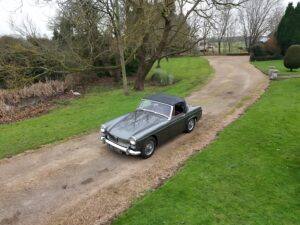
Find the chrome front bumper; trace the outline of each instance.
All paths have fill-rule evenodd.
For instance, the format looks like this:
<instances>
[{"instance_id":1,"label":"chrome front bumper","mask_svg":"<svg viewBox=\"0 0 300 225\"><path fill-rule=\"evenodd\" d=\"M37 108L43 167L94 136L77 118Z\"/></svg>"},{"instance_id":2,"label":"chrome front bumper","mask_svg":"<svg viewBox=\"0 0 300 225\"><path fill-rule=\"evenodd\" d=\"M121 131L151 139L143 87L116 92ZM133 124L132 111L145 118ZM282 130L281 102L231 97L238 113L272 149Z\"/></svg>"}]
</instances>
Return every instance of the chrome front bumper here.
<instances>
[{"instance_id":1,"label":"chrome front bumper","mask_svg":"<svg viewBox=\"0 0 300 225\"><path fill-rule=\"evenodd\" d=\"M142 153L139 151L135 151L131 149L128 146L127 148L119 145L109 140L102 136L101 138L100 136L100 140L105 144L105 143L114 147L128 155L139 155Z\"/></svg>"}]
</instances>

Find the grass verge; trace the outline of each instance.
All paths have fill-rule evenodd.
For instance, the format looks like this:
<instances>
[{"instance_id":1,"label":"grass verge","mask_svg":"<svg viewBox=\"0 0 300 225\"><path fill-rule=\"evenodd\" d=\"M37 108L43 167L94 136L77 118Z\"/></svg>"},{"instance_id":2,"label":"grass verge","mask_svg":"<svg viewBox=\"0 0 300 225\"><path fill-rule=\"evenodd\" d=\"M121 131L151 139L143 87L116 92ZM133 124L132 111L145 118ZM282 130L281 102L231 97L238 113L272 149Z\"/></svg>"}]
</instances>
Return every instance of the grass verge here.
<instances>
[{"instance_id":1,"label":"grass verge","mask_svg":"<svg viewBox=\"0 0 300 225\"><path fill-rule=\"evenodd\" d=\"M212 73L212 69L206 59L197 57L184 57L180 58L171 58L168 62L162 61L161 65L163 69L173 74L176 79L181 80L172 86L162 87L146 87L145 91L141 92L136 92L132 91L129 96L124 96L121 88L95 87L87 94L82 98L75 100L69 102L43 116L38 117L11 124L4 125L0 125L0 158L17 154L29 149L34 149L46 144L58 141L76 135L87 132L99 127L101 123L128 112L134 110L141 98L149 94L157 92L165 92L183 97L189 94L196 86L204 84L208 79Z\"/></svg>"},{"instance_id":2,"label":"grass verge","mask_svg":"<svg viewBox=\"0 0 300 225\"><path fill-rule=\"evenodd\" d=\"M201 153L194 155L177 174L156 191L148 193L145 197L139 200L126 212L117 219L113 224L118 225L126 224L135 225L149 224L154 225L168 224L172 225L181 224L193 225L208 224L231 224L292 225L299 224L300 218L299 196L300 180L299 166L300 134L300 79L289 79L272 83L269 90L240 118L221 132L217 140L210 145Z\"/></svg>"},{"instance_id":3,"label":"grass verge","mask_svg":"<svg viewBox=\"0 0 300 225\"><path fill-rule=\"evenodd\" d=\"M268 74L269 66L273 66L279 71L279 75L296 75L300 74L300 70L293 70L292 72L288 69L284 67L283 60L270 60L268 61L256 61L252 62L253 65L263 72L263 73Z\"/></svg>"}]
</instances>

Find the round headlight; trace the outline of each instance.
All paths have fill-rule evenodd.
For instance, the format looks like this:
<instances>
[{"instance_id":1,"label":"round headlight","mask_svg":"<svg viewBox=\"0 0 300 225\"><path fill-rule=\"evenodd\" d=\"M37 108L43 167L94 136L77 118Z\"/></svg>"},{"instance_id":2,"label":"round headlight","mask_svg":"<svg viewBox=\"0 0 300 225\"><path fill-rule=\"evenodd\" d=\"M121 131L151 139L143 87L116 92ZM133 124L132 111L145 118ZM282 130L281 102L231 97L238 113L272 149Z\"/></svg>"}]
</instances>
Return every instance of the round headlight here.
<instances>
[{"instance_id":1,"label":"round headlight","mask_svg":"<svg viewBox=\"0 0 300 225\"><path fill-rule=\"evenodd\" d=\"M103 133L107 130L106 129L104 125L102 125L100 131L101 129L102 134Z\"/></svg>"},{"instance_id":2,"label":"round headlight","mask_svg":"<svg viewBox=\"0 0 300 225\"><path fill-rule=\"evenodd\" d=\"M132 145L136 145L136 140L132 138L130 140L130 144Z\"/></svg>"}]
</instances>

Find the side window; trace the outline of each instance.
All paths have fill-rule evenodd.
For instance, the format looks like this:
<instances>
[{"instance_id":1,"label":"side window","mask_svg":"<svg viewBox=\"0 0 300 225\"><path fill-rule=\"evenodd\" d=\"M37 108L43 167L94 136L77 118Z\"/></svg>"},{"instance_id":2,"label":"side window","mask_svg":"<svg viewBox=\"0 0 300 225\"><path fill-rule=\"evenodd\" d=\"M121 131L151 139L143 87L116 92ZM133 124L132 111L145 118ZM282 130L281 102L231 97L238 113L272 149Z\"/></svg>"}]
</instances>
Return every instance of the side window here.
<instances>
[{"instance_id":1,"label":"side window","mask_svg":"<svg viewBox=\"0 0 300 225\"><path fill-rule=\"evenodd\" d=\"M176 116L180 114L185 112L185 107L183 103L179 103L175 105L174 110L174 116Z\"/></svg>"}]
</instances>

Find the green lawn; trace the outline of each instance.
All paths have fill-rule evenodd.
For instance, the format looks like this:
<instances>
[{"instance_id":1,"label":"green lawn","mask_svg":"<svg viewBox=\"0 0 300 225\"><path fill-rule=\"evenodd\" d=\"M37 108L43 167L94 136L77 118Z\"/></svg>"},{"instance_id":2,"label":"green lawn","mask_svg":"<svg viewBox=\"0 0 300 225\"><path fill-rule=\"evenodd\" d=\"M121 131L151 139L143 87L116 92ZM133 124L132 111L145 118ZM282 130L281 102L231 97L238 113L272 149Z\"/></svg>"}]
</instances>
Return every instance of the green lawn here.
<instances>
[{"instance_id":1,"label":"green lawn","mask_svg":"<svg viewBox=\"0 0 300 225\"><path fill-rule=\"evenodd\" d=\"M166 224L173 225L181 224L194 225L226 224L231 225L283 225L294 225L299 224L300 220L299 190L300 186L300 161L299 157L300 143L300 79L287 79L287 80L272 82L270 87L260 100L256 103L240 118L220 133L217 140L210 145L202 152L197 154L188 161L181 171L155 192L149 192L145 197L137 201L132 207L112 224L116 225L141 225L145 224L158 225Z\"/></svg>"},{"instance_id":2,"label":"green lawn","mask_svg":"<svg viewBox=\"0 0 300 225\"><path fill-rule=\"evenodd\" d=\"M101 87L93 88L87 95L80 99L71 101L59 108L54 110L47 114L36 118L30 119L15 123L6 125L0 125L0 158L22 152L28 149L38 148L42 145L61 140L76 135L90 131L99 127L101 123L130 111L134 109L142 97L148 94L160 91L165 91L173 95L185 96L191 92L196 86L204 84L212 73L212 69L206 59L197 57L186 57L182 58L170 58L169 62L163 61L161 64L162 68L173 74L180 81L173 85L165 88L153 87L147 87L145 91L141 92L137 92L131 91L130 96L124 96L121 88L109 88Z\"/></svg>"},{"instance_id":3,"label":"green lawn","mask_svg":"<svg viewBox=\"0 0 300 225\"><path fill-rule=\"evenodd\" d=\"M269 66L275 66L275 67L279 72L280 75L287 75L300 74L300 70L294 70L291 72L286 68L284 67L283 60L271 60L267 61L256 61L252 62L252 64L263 72L263 73L268 74Z\"/></svg>"}]
</instances>

